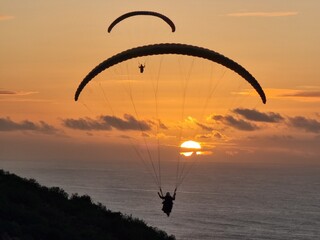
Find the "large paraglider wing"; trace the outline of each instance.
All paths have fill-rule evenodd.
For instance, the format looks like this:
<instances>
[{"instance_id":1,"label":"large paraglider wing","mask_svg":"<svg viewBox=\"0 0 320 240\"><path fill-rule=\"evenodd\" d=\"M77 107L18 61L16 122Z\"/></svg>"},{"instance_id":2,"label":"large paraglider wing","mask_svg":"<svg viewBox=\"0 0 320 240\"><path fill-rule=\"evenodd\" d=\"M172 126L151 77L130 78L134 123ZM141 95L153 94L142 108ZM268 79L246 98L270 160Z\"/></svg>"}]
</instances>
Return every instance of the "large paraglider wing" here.
<instances>
[{"instance_id":1,"label":"large paraglider wing","mask_svg":"<svg viewBox=\"0 0 320 240\"><path fill-rule=\"evenodd\" d=\"M86 85L96 76L103 71L114 65L130 59L145 56L151 55L170 54L174 54L185 55L203 58L215 62L224 66L232 70L238 74L243 78L249 83L250 83L260 96L263 103L266 103L266 97L264 92L262 88L256 79L243 67L234 61L214 51L207 49L195 46L183 44L169 43L163 43L161 44L148 45L130 49L122 52L109 58L101 63L92 70L82 81L78 87L75 94L75 101L77 101L81 92Z\"/></svg>"},{"instance_id":2,"label":"large paraglider wing","mask_svg":"<svg viewBox=\"0 0 320 240\"><path fill-rule=\"evenodd\" d=\"M147 11L132 11L134 12L129 12L125 14L122 15L113 21L108 28L108 32L110 33L114 26L118 24L120 22L127 18L134 16L141 15L148 15L158 17L162 19L164 21L171 27L173 33L174 31L175 33L175 26L173 22L166 16L157 12Z\"/></svg>"}]
</instances>

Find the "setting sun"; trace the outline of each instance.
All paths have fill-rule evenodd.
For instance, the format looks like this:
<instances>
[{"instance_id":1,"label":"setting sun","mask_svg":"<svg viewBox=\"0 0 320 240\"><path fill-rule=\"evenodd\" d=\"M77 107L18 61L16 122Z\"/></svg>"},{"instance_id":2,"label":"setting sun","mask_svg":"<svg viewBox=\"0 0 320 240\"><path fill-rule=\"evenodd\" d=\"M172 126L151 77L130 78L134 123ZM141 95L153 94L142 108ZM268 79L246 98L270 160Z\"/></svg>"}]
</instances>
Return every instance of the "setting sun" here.
<instances>
[{"instance_id":1,"label":"setting sun","mask_svg":"<svg viewBox=\"0 0 320 240\"><path fill-rule=\"evenodd\" d=\"M183 142L180 146L182 150L180 153L180 154L185 156L188 157L192 155L194 153L198 154L197 155L201 154L201 152L196 150L202 149L200 143L190 140L188 141Z\"/></svg>"}]
</instances>

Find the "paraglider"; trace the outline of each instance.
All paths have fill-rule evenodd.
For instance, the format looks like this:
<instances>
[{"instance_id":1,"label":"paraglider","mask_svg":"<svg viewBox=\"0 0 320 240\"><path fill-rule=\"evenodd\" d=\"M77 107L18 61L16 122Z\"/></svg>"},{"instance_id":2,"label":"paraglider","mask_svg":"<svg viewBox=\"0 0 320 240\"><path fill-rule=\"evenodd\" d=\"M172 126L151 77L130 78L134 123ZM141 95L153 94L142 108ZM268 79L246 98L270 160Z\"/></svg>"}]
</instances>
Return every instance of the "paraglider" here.
<instances>
[{"instance_id":1,"label":"paraglider","mask_svg":"<svg viewBox=\"0 0 320 240\"><path fill-rule=\"evenodd\" d=\"M80 95L83 90L90 81L102 72L116 65L129 60L137 58L157 55L172 54L201 58L219 64L236 73L252 86L258 94L265 105L266 101L266 97L264 92L258 81L253 76L251 73L239 64L231 59L226 57L223 55L212 50L196 46L176 43L162 43L158 44L154 44L137 47L123 51L109 58L102 62L90 71L84 78L79 85L75 93L74 100L78 101ZM137 119L135 120L140 128L142 140L142 144L144 144L145 151L147 158L142 157L142 152L135 145L133 148L142 162L146 165L146 160L150 162L154 176L154 181L160 189L158 195L163 201L162 211L169 217L171 213L176 194L177 189L185 178L189 171L185 165L180 167L180 158L178 158L176 176L176 187L172 196L169 192L163 195L161 188L161 178L160 155L159 131L161 123L159 119L154 135L157 139L158 152L156 157L151 156L151 152L148 141L152 141L152 139L148 140L146 136L148 136L139 124L139 119L132 93L131 85L129 85L128 92L131 103ZM191 153L195 152L195 157L200 147L196 142L188 141L194 144L185 146L192 149ZM158 87L157 82L153 86L155 98L155 106L156 110L158 105L157 98L157 89ZM139 64L140 73L143 73L146 64ZM156 158L158 162L158 171L153 162ZM179 140L182 140L182 129L181 127ZM189 157L193 154L181 154L186 157ZM181 107L182 113L184 110L184 103ZM183 103L185 102L184 93L183 96ZM158 116L156 112L156 117L158 120ZM104 98L106 94L103 92ZM133 144L131 140L131 145Z\"/></svg>"},{"instance_id":2,"label":"paraglider","mask_svg":"<svg viewBox=\"0 0 320 240\"><path fill-rule=\"evenodd\" d=\"M132 11L134 12L129 12L125 14L122 15L113 21L108 28L108 32L110 33L111 31L117 24L125 19L129 18L129 17L141 15L154 16L159 18L166 22L171 28L172 32L175 32L175 28L176 30L174 23L166 16L160 13L151 11Z\"/></svg>"},{"instance_id":3,"label":"paraglider","mask_svg":"<svg viewBox=\"0 0 320 240\"><path fill-rule=\"evenodd\" d=\"M240 75L244 79L254 88L259 95L261 99L264 104L266 103L266 97L264 92L262 88L256 79L243 67L234 61L212 50L196 46L189 45L185 44L171 43L163 43L157 44L147 45L130 49L117 54L107 59L98 65L88 73L86 77L82 81L79 85L76 91L74 99L77 101L82 91L87 84L96 76L103 71L115 65L127 60L139 57L154 55L168 54L172 54L185 55L202 58L215 62L224 66Z\"/></svg>"}]
</instances>

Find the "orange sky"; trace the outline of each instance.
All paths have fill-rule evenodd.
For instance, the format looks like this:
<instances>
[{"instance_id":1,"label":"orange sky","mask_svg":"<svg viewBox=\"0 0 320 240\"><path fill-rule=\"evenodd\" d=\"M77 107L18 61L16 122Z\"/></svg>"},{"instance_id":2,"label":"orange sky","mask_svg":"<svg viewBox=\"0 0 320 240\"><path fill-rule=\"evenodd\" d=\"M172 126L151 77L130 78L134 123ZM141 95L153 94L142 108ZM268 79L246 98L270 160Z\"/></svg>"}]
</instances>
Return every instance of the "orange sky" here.
<instances>
[{"instance_id":1,"label":"orange sky","mask_svg":"<svg viewBox=\"0 0 320 240\"><path fill-rule=\"evenodd\" d=\"M1 57L0 62L0 160L37 160L47 159L88 160L95 159L104 161L130 158L133 146L141 146L146 138L152 149L159 138L163 155L169 158L177 154L180 142L191 138L201 143L210 154L201 157L208 161L304 161L317 162L320 155L319 147L320 141L320 72L319 67L320 45L319 14L320 2L316 0L301 1L297 0L269 1L265 2L244 0L240 2L232 1L137 1L74 1L24 2L11 0L0 2ZM102 74L90 83L78 102L74 102L73 97L78 84L93 67L114 54L136 46L162 42L176 42L205 47L218 52L238 62L252 73L264 88L268 100L266 105L262 104L257 94L236 74L217 65L203 60L174 56L142 58L120 64ZM176 32L172 33L167 25L159 19L150 17L135 17L120 24L108 35L107 27L114 19L124 13L133 10L151 10L163 13L172 19L176 26ZM154 89L158 78L159 84L158 113L155 109ZM140 74L137 66L139 61L146 62L146 73ZM137 127L138 121L150 128L142 132ZM128 128L122 129L110 123L120 121ZM157 117L166 128L157 129ZM106 106L105 93L112 107ZM130 90L133 95L134 102L129 97ZM131 106L136 103L137 111ZM185 82L189 86L185 91Z\"/></svg>"}]
</instances>

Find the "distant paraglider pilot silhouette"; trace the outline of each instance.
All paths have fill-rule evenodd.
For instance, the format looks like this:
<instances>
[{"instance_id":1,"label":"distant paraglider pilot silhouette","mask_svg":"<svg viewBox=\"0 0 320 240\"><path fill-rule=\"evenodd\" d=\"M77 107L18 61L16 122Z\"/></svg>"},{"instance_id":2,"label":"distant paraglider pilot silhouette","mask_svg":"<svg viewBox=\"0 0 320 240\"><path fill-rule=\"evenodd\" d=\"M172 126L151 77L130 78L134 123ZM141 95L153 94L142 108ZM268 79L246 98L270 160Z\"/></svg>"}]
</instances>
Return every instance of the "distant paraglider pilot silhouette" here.
<instances>
[{"instance_id":1,"label":"distant paraglider pilot silhouette","mask_svg":"<svg viewBox=\"0 0 320 240\"><path fill-rule=\"evenodd\" d=\"M172 210L173 205L173 201L175 200L176 195L176 191L177 189L174 190L174 193L172 197L168 191L164 197L161 187L160 190L160 192L158 192L159 197L164 200L163 201L162 204L163 204L162 211L167 214L168 218L169 217Z\"/></svg>"},{"instance_id":2,"label":"distant paraglider pilot silhouette","mask_svg":"<svg viewBox=\"0 0 320 240\"><path fill-rule=\"evenodd\" d=\"M143 64L141 64L139 65L140 73L143 73L144 71L145 65Z\"/></svg>"}]
</instances>

